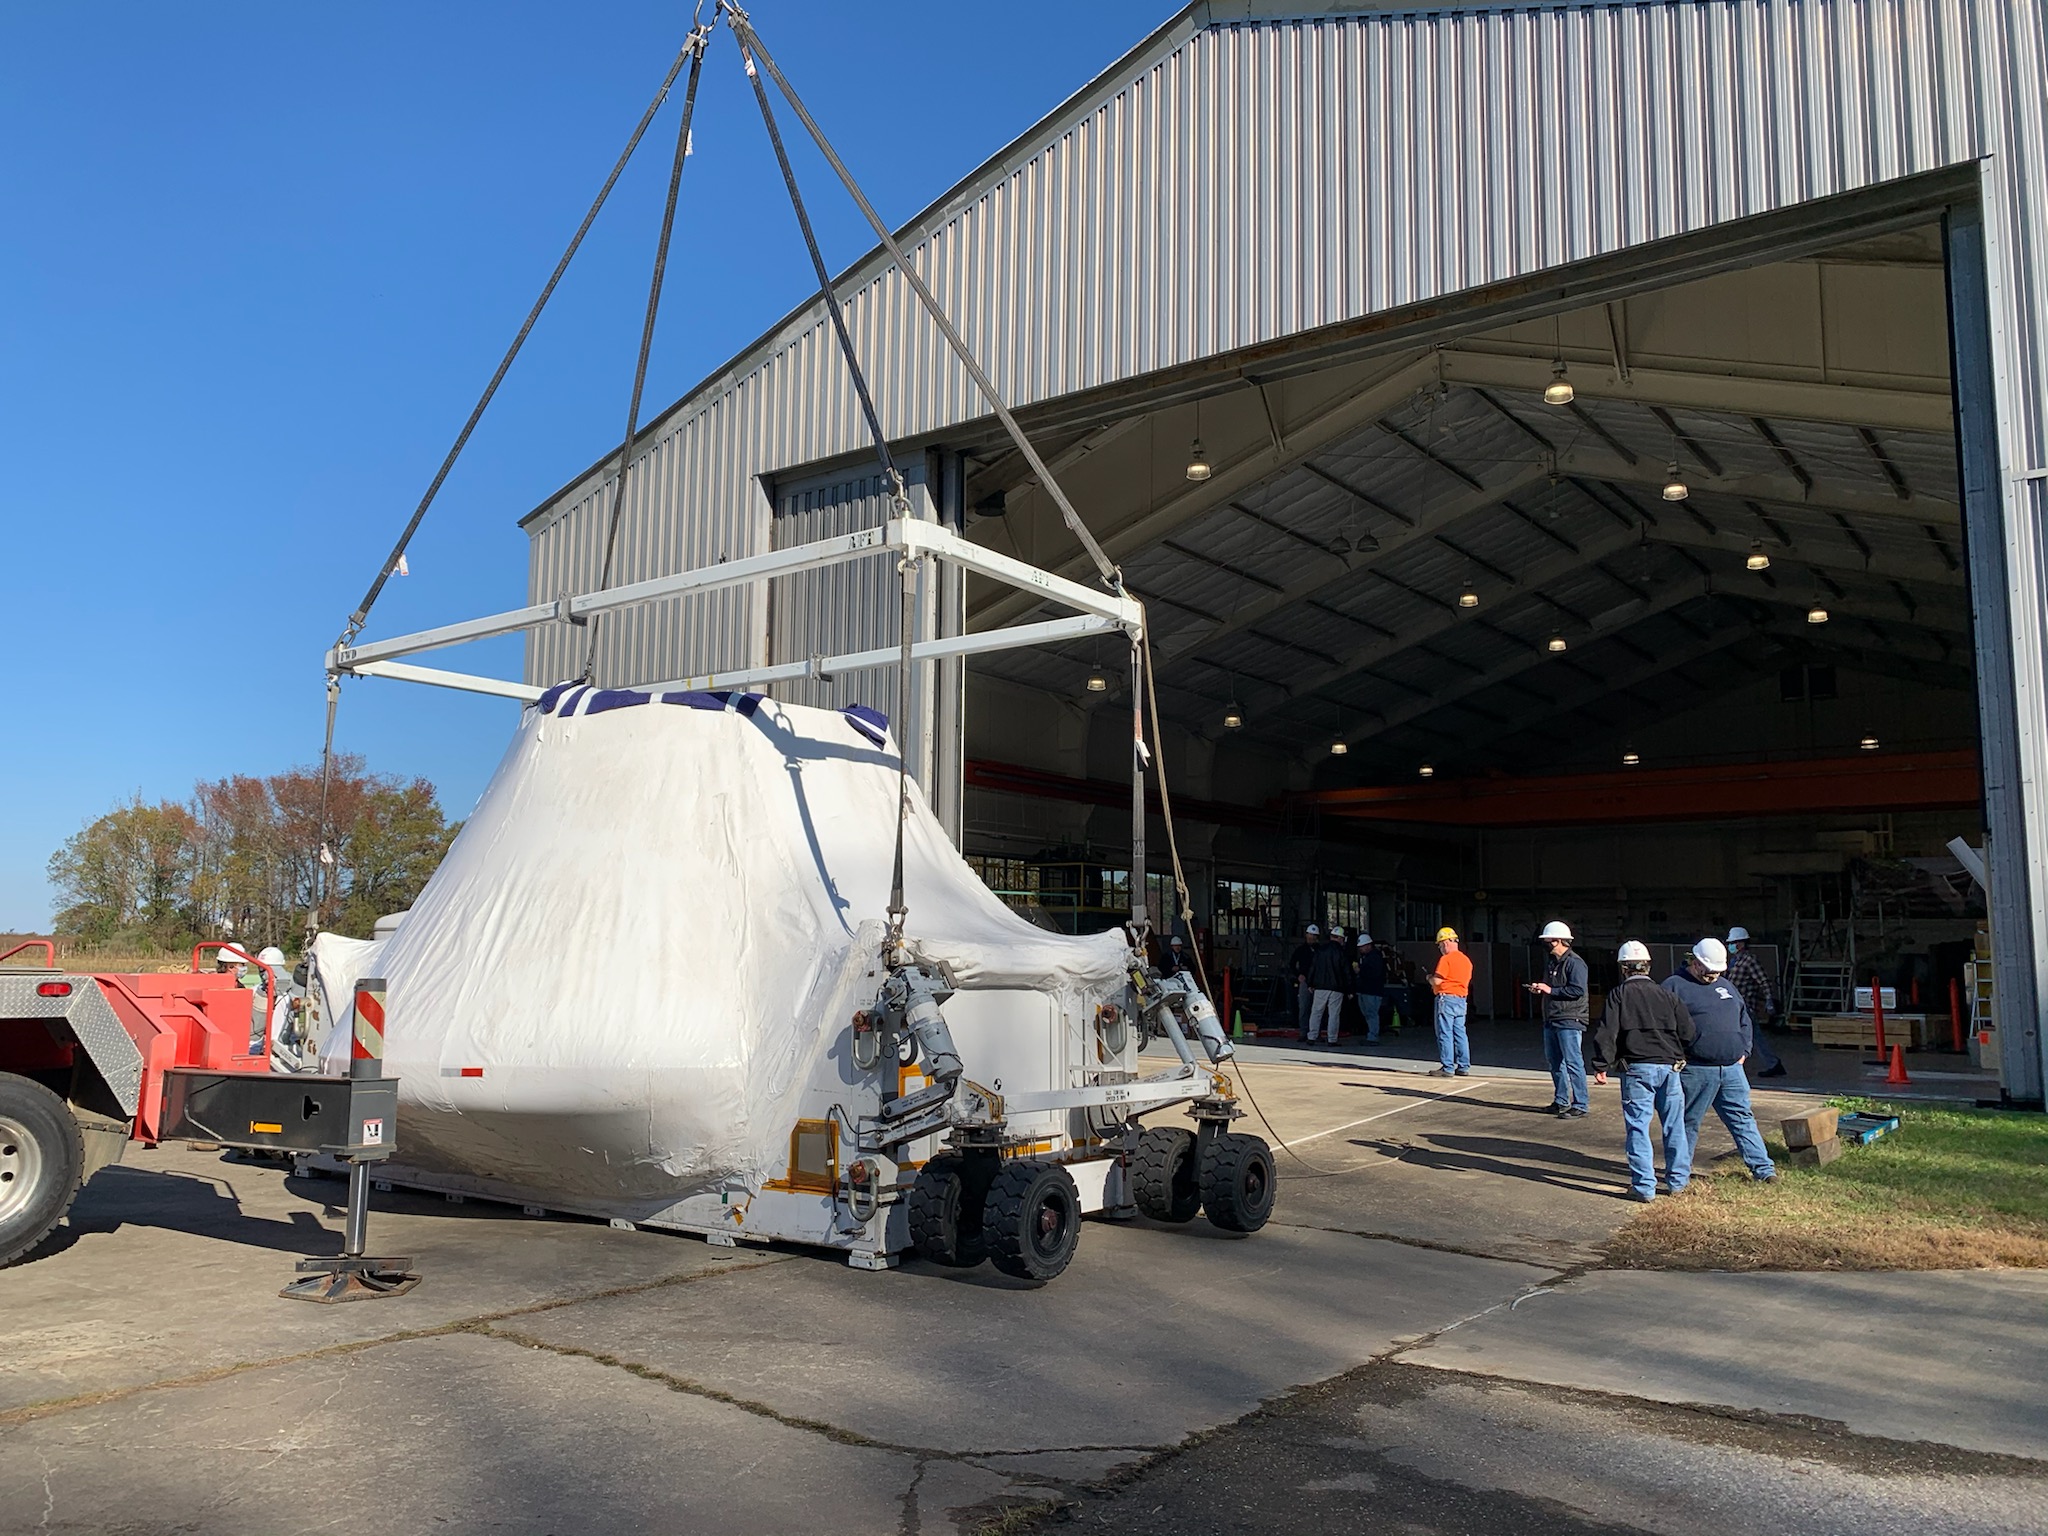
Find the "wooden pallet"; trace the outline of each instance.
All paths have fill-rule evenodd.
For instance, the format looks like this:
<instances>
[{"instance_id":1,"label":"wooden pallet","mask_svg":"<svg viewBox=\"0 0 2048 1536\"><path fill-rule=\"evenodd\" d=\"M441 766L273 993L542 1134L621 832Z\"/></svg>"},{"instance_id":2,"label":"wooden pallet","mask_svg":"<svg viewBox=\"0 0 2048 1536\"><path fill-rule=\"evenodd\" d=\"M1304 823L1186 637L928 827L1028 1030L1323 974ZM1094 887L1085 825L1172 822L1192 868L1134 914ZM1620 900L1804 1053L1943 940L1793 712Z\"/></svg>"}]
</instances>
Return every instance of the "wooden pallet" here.
<instances>
[{"instance_id":1,"label":"wooden pallet","mask_svg":"<svg viewBox=\"0 0 2048 1536\"><path fill-rule=\"evenodd\" d=\"M1876 1051L1874 1022L1870 1013L1817 1016L1812 1022L1813 1042L1816 1046ZM1910 1050L1926 1049L1937 1044L1940 1025L1946 1023L1924 1013L1887 1014L1884 1023L1885 1048L1897 1043Z\"/></svg>"}]
</instances>

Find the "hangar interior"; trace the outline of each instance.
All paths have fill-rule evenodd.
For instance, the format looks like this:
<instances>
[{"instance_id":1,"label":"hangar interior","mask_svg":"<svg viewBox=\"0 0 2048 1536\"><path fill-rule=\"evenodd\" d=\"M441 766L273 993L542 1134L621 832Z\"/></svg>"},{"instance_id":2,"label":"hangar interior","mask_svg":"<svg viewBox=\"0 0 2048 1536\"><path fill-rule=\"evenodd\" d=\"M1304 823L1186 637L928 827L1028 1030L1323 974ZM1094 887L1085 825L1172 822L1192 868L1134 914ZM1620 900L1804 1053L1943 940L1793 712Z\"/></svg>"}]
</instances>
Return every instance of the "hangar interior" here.
<instances>
[{"instance_id":1,"label":"hangar interior","mask_svg":"<svg viewBox=\"0 0 2048 1536\"><path fill-rule=\"evenodd\" d=\"M1777 964L1805 963L1808 1012L1873 973L1947 1026L1950 979L1963 986L1986 902L1947 844L1984 842L1972 638L1952 387L1942 187L1845 199L1517 285L1325 332L1043 405L1024 415L1040 450L1149 611L1166 764L1199 937L1257 1013L1279 1008L1273 980L1304 922L1364 924L1420 957L1440 923L1459 927L1482 958L1476 1013L1512 1014L1544 920L1565 917L1597 963L1625 936L1678 945L1741 922ZM1128 911L1130 667L1122 646L1103 641L974 657L964 682L963 851L1011 903L1052 927L1107 927ZM923 445L932 508L978 542L1048 568L1084 576L1079 548L1009 442L976 422ZM961 605L969 630L1039 617L1028 594L971 581ZM1148 894L1160 913L1168 865L1155 817ZM770 491L778 511L814 506L785 475ZM810 485L856 469L852 459L805 468Z\"/></svg>"}]
</instances>

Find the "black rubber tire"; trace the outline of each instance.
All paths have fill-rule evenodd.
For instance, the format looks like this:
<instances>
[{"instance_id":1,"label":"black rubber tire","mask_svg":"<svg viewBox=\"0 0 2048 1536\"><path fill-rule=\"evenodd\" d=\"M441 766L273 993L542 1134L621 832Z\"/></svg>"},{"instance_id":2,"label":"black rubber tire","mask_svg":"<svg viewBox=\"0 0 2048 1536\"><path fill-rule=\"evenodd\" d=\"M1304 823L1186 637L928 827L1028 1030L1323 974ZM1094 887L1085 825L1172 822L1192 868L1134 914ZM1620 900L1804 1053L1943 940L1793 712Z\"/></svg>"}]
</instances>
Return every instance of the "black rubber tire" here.
<instances>
[{"instance_id":1,"label":"black rubber tire","mask_svg":"<svg viewBox=\"0 0 2048 1536\"><path fill-rule=\"evenodd\" d=\"M1203 1138L1200 1178L1203 1208L1211 1224L1222 1230L1239 1233L1253 1233L1265 1225L1274 1207L1276 1179L1273 1157L1266 1143L1260 1137L1235 1133L1219 1133Z\"/></svg>"},{"instance_id":2,"label":"black rubber tire","mask_svg":"<svg viewBox=\"0 0 2048 1536\"><path fill-rule=\"evenodd\" d=\"M1077 1247L1082 1213L1078 1191L1071 1176L1060 1165L1027 1159L1004 1162L990 1186L984 1207L983 1227L991 1263L1003 1274L1041 1282L1056 1278L1069 1264Z\"/></svg>"},{"instance_id":3,"label":"black rubber tire","mask_svg":"<svg viewBox=\"0 0 2048 1536\"><path fill-rule=\"evenodd\" d=\"M919 1171L906 1200L909 1235L917 1254L933 1263L952 1268L972 1268L988 1257L982 1226L982 1211L988 1185L995 1173L992 1157L944 1153L928 1161Z\"/></svg>"},{"instance_id":4,"label":"black rubber tire","mask_svg":"<svg viewBox=\"0 0 2048 1536\"><path fill-rule=\"evenodd\" d=\"M1144 1129L1130 1163L1133 1202L1143 1214L1155 1220L1175 1224L1191 1221L1201 1208L1202 1194L1194 1134L1182 1128L1158 1127Z\"/></svg>"},{"instance_id":5,"label":"black rubber tire","mask_svg":"<svg viewBox=\"0 0 2048 1536\"><path fill-rule=\"evenodd\" d=\"M29 1257L64 1217L82 1184L84 1154L81 1129L65 1101L37 1082L12 1074L0 1073L0 1268Z\"/></svg>"}]
</instances>

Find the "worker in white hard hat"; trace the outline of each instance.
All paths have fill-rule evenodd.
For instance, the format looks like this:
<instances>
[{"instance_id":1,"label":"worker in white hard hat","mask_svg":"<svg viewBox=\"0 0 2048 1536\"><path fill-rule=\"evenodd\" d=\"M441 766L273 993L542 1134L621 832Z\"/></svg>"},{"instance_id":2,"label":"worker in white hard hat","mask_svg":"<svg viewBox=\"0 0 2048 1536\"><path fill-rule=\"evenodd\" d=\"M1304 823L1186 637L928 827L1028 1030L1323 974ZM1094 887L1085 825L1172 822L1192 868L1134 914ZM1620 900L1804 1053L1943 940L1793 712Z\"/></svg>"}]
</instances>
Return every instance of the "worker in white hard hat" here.
<instances>
[{"instance_id":1,"label":"worker in white hard hat","mask_svg":"<svg viewBox=\"0 0 2048 1536\"><path fill-rule=\"evenodd\" d=\"M1742 996L1750 1014L1754 1035L1752 1052L1745 1067L1758 1078L1784 1076L1786 1069L1767 1041L1764 1030L1777 1016L1777 999L1771 977L1750 949L1750 935L1747 929L1738 925L1729 930L1726 941L1729 957L1727 980Z\"/></svg>"},{"instance_id":2,"label":"worker in white hard hat","mask_svg":"<svg viewBox=\"0 0 2048 1536\"><path fill-rule=\"evenodd\" d=\"M1313 996L1311 975L1315 954L1321 943L1321 929L1316 923L1310 923L1305 926L1303 942L1290 955L1289 970L1295 984L1296 995L1298 1037L1305 1042L1308 1038L1309 1018Z\"/></svg>"},{"instance_id":3,"label":"worker in white hard hat","mask_svg":"<svg viewBox=\"0 0 2048 1536\"><path fill-rule=\"evenodd\" d=\"M1629 939L1617 952L1621 981L1606 994L1600 1022L1590 1041L1595 1083L1604 1083L1610 1069L1619 1073L1631 1199L1647 1204L1657 1196L1657 1173L1649 1136L1652 1117L1660 1121L1666 1186L1673 1195L1682 1191L1691 1180L1692 1147L1686 1130L1682 1072L1694 1038L1693 1020L1678 998L1649 980L1649 948L1639 941Z\"/></svg>"},{"instance_id":4,"label":"worker in white hard hat","mask_svg":"<svg viewBox=\"0 0 2048 1536\"><path fill-rule=\"evenodd\" d=\"M1573 950L1573 933L1564 922L1553 920L1545 925L1538 936L1548 952L1541 979L1527 984L1527 990L1541 1000L1544 1054L1553 1080L1554 1101L1551 1111L1561 1118L1584 1117L1590 1110L1583 1046L1588 1017L1588 972L1584 960Z\"/></svg>"},{"instance_id":5,"label":"worker in white hard hat","mask_svg":"<svg viewBox=\"0 0 2048 1536\"><path fill-rule=\"evenodd\" d=\"M277 946L266 946L257 953L256 960L268 970L255 970L257 988L262 988L266 976L274 985L274 994L270 999L267 1031L273 1070L290 1070L296 1039L294 1032L295 1002L285 954ZM259 1038L252 1040L251 1055L260 1053L263 1041Z\"/></svg>"},{"instance_id":6,"label":"worker in white hard hat","mask_svg":"<svg viewBox=\"0 0 2048 1536\"><path fill-rule=\"evenodd\" d=\"M1332 925L1325 941L1316 951L1310 973L1312 996L1306 1040L1313 1045L1326 1030L1328 1044L1339 1044L1343 1003L1350 994L1353 986L1352 958L1341 926Z\"/></svg>"},{"instance_id":7,"label":"worker in white hard hat","mask_svg":"<svg viewBox=\"0 0 2048 1536\"><path fill-rule=\"evenodd\" d=\"M1694 1147L1708 1106L1714 1107L1755 1181L1768 1183L1777 1173L1755 1122L1743 1063L1753 1044L1754 1024L1740 992L1727 980L1728 952L1722 941L1707 936L1696 943L1681 970L1666 980L1663 987L1684 1003L1696 1031L1682 1075L1687 1142Z\"/></svg>"},{"instance_id":8,"label":"worker in white hard hat","mask_svg":"<svg viewBox=\"0 0 2048 1536\"><path fill-rule=\"evenodd\" d=\"M1365 1037L1367 1044L1376 1043L1380 1038L1387 980L1387 968L1384 955L1369 933L1361 930L1356 937L1354 965L1354 995L1366 1032Z\"/></svg>"},{"instance_id":9,"label":"worker in white hard hat","mask_svg":"<svg viewBox=\"0 0 2048 1536\"><path fill-rule=\"evenodd\" d=\"M1466 1019L1474 962L1462 952L1457 931L1445 925L1436 934L1439 957L1428 977L1435 999L1435 1027L1440 1065L1431 1076L1469 1075L1471 1062Z\"/></svg>"},{"instance_id":10,"label":"worker in white hard hat","mask_svg":"<svg viewBox=\"0 0 2048 1536\"><path fill-rule=\"evenodd\" d=\"M1181 935L1175 934L1170 936L1162 970L1163 975L1170 976L1188 972L1189 967L1186 955L1185 943Z\"/></svg>"}]
</instances>

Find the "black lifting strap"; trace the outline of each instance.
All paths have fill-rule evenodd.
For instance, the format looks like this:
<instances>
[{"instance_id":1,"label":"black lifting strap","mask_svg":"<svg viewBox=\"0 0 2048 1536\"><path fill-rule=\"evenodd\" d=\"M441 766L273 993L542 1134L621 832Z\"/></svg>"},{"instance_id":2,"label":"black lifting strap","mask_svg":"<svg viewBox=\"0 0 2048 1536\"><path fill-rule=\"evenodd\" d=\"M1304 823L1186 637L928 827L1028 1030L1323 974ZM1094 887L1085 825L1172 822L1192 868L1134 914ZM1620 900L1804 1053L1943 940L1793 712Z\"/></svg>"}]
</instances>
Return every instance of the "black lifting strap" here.
<instances>
[{"instance_id":1,"label":"black lifting strap","mask_svg":"<svg viewBox=\"0 0 2048 1536\"><path fill-rule=\"evenodd\" d=\"M1015 419L997 387L945 313L938 300L883 221L754 31L746 12L728 0L719 0L720 11L725 15L744 54L757 57L871 227L905 281L931 317L1060 512L1064 523L1085 549L1108 589L1122 593L1121 577Z\"/></svg>"},{"instance_id":2,"label":"black lifting strap","mask_svg":"<svg viewBox=\"0 0 2048 1536\"><path fill-rule=\"evenodd\" d=\"M637 430L646 373L659 306L683 171L690 147L691 122L710 28L700 25L693 29L685 51L693 50L662 223L648 293L624 438L621 447L598 587L599 591L609 587L618 531L623 510L632 449ZM594 684L601 614L591 616L582 680Z\"/></svg>"},{"instance_id":3,"label":"black lifting strap","mask_svg":"<svg viewBox=\"0 0 2048 1536\"><path fill-rule=\"evenodd\" d=\"M739 37L743 60L826 306L880 464L899 512L908 510L903 481L888 446L866 378L848 332L840 303L821 253L762 79L745 36Z\"/></svg>"},{"instance_id":4,"label":"black lifting strap","mask_svg":"<svg viewBox=\"0 0 2048 1536\"><path fill-rule=\"evenodd\" d=\"M891 453L865 375L847 329L842 308L820 250L766 90L746 38L738 34L744 15L725 7L734 17L743 60L832 324L845 361L897 516L907 517L910 512L905 483ZM895 724L898 733L899 799L888 916L892 952L900 943L908 907L904 892L905 832L909 813L908 748L903 735L909 723L912 685L912 647L915 613L913 560L899 561L900 596L899 651Z\"/></svg>"},{"instance_id":5,"label":"black lifting strap","mask_svg":"<svg viewBox=\"0 0 2048 1536\"><path fill-rule=\"evenodd\" d=\"M350 645L367 621L368 615L459 457L640 142L694 49L701 59L701 42L695 31L677 55L618 158L422 498L363 599L349 617L339 644Z\"/></svg>"}]
</instances>

